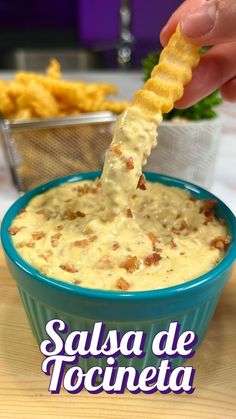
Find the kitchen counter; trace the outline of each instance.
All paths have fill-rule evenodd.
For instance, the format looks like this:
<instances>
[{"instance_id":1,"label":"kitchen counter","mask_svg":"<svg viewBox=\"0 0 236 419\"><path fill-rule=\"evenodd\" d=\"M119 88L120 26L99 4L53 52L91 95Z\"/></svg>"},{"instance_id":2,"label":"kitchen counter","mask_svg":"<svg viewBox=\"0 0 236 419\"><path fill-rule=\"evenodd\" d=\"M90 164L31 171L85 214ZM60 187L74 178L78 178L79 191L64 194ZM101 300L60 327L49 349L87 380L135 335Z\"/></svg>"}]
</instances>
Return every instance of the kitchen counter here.
<instances>
[{"instance_id":1,"label":"kitchen counter","mask_svg":"<svg viewBox=\"0 0 236 419\"><path fill-rule=\"evenodd\" d=\"M196 369L196 375L194 383L196 388L192 395L161 395L157 393L152 395L139 394L133 395L127 392L123 395L108 395L104 393L97 395L91 395L85 391L75 395L71 395L63 391L58 395L52 395L48 392L49 378L41 372L40 367L43 358L33 337L14 281L8 273L2 252L0 250L0 270L1 274L0 291L0 419L7 419L109 419L236 419L236 329L235 325L236 317L236 269L230 281L224 290L213 319L204 341L194 357L187 362Z\"/></svg>"}]
</instances>

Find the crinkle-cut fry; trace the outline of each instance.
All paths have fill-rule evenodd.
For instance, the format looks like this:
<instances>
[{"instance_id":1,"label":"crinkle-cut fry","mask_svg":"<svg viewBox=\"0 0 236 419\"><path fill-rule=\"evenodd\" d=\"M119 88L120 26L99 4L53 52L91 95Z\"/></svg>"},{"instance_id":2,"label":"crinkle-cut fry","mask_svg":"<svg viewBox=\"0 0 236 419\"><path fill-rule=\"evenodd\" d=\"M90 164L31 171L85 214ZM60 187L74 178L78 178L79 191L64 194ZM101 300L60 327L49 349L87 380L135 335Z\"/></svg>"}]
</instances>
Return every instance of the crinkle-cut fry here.
<instances>
[{"instance_id":1,"label":"crinkle-cut fry","mask_svg":"<svg viewBox=\"0 0 236 419\"><path fill-rule=\"evenodd\" d=\"M22 72L17 72L15 77L16 81L21 82L19 83L27 84L32 80L38 83L43 85L46 88L52 91L57 87L62 89L65 87L70 88L76 86L77 88L81 88L84 86L84 82L78 82L63 80L64 79L58 80L52 79L44 75L39 74L34 72L26 72L20 71Z\"/></svg>"},{"instance_id":2,"label":"crinkle-cut fry","mask_svg":"<svg viewBox=\"0 0 236 419\"><path fill-rule=\"evenodd\" d=\"M170 39L168 44L163 50L160 56L159 64L155 66L151 74L151 78L147 81L142 89L137 91L134 97L132 104L139 108L143 113L145 115L154 116L158 113L162 114L168 112L173 108L174 102L181 98L183 94L183 86L187 84L190 80L192 75L192 69L199 63L199 46L194 45L184 38L180 31L179 27L177 27L176 31Z\"/></svg>"},{"instance_id":3,"label":"crinkle-cut fry","mask_svg":"<svg viewBox=\"0 0 236 419\"><path fill-rule=\"evenodd\" d=\"M15 113L14 118L17 120L26 120L30 119L34 116L33 111L29 108L23 108L19 110Z\"/></svg>"},{"instance_id":4,"label":"crinkle-cut fry","mask_svg":"<svg viewBox=\"0 0 236 419\"><path fill-rule=\"evenodd\" d=\"M106 219L122 211L125 212L130 208L130 198L136 189L142 172L142 167L146 162L152 148L156 146L156 128L161 122L163 117L163 113L169 112L173 107L176 100L180 99L183 94L183 86L190 81L193 68L198 64L199 58L199 47L192 44L182 36L179 27L172 36L160 56L160 63L155 66L151 74L151 78L147 81L142 89L137 91L133 99L131 104L124 113L118 120L115 126L115 134L105 160L101 180L103 189L106 209L103 215ZM118 146L129 156L133 157L133 170L123 172L124 163L120 156L113 152L114 146Z\"/></svg>"},{"instance_id":5,"label":"crinkle-cut fry","mask_svg":"<svg viewBox=\"0 0 236 419\"><path fill-rule=\"evenodd\" d=\"M116 89L112 85L106 84L101 84L101 85L97 83L89 84L82 82L67 81L63 80L58 80L50 79L44 76L33 73L29 73L21 72L16 75L16 80L25 84L26 85L32 80L43 86L46 89L60 102L64 104L67 103L69 107L75 107L84 112L89 112L98 111L100 106L96 105L96 100L103 101L108 93L114 93ZM106 103L110 103L109 101ZM123 111L123 105L122 108Z\"/></svg>"},{"instance_id":6,"label":"crinkle-cut fry","mask_svg":"<svg viewBox=\"0 0 236 419\"><path fill-rule=\"evenodd\" d=\"M31 109L35 116L42 117L49 117L56 116L58 112L58 106L57 102L53 96L42 86L37 83L33 80L32 80L26 85L25 89L24 94L17 98L16 103L18 110L29 107Z\"/></svg>"},{"instance_id":7,"label":"crinkle-cut fry","mask_svg":"<svg viewBox=\"0 0 236 419\"><path fill-rule=\"evenodd\" d=\"M128 107L129 103L128 101L105 101L100 104L98 111L102 111L105 110L120 114L122 112Z\"/></svg>"},{"instance_id":8,"label":"crinkle-cut fry","mask_svg":"<svg viewBox=\"0 0 236 419\"><path fill-rule=\"evenodd\" d=\"M80 81L59 80L51 79L43 75L38 74L33 72L18 72L15 79L21 83L27 84L31 79L42 85L46 88L50 90L54 94L64 94L72 90L80 90L82 94L89 94L93 95L95 93L100 94L98 93L102 92L104 96L108 94L113 94L117 92L117 88L111 84L99 83L87 83Z\"/></svg>"},{"instance_id":9,"label":"crinkle-cut fry","mask_svg":"<svg viewBox=\"0 0 236 419\"><path fill-rule=\"evenodd\" d=\"M10 97L15 100L15 98L23 94L25 89L25 86L18 82L14 80L10 81L7 87L7 90Z\"/></svg>"},{"instance_id":10,"label":"crinkle-cut fry","mask_svg":"<svg viewBox=\"0 0 236 419\"><path fill-rule=\"evenodd\" d=\"M52 59L46 72L46 74L42 75L35 72L16 72L15 80L7 81L0 81L0 111L5 118L14 119L24 119L24 116L34 118L42 118L71 115L80 113L104 110L110 110L117 113L122 112L129 103L109 100L107 96L117 93L117 89L114 85L107 83L94 83L79 81L69 81L61 79L60 65L56 59Z\"/></svg>"},{"instance_id":11,"label":"crinkle-cut fry","mask_svg":"<svg viewBox=\"0 0 236 419\"><path fill-rule=\"evenodd\" d=\"M113 94L117 93L117 87L111 84L101 83L84 83L84 87L87 92L87 93L91 94L95 93L100 92L104 95Z\"/></svg>"},{"instance_id":12,"label":"crinkle-cut fry","mask_svg":"<svg viewBox=\"0 0 236 419\"><path fill-rule=\"evenodd\" d=\"M53 57L50 61L48 68L46 70L46 75L51 78L56 79L61 79L61 67L59 62L54 58Z\"/></svg>"},{"instance_id":13,"label":"crinkle-cut fry","mask_svg":"<svg viewBox=\"0 0 236 419\"><path fill-rule=\"evenodd\" d=\"M2 84L0 87L0 111L4 116L9 117L7 116L15 111L15 106L14 102L9 94L7 84Z\"/></svg>"},{"instance_id":14,"label":"crinkle-cut fry","mask_svg":"<svg viewBox=\"0 0 236 419\"><path fill-rule=\"evenodd\" d=\"M85 101L81 104L80 103L81 108L80 108L82 112L97 112L105 110L110 111L116 113L120 113L124 111L127 107L129 102L125 101L119 102L113 101L97 100L97 101L87 99L89 100Z\"/></svg>"}]
</instances>

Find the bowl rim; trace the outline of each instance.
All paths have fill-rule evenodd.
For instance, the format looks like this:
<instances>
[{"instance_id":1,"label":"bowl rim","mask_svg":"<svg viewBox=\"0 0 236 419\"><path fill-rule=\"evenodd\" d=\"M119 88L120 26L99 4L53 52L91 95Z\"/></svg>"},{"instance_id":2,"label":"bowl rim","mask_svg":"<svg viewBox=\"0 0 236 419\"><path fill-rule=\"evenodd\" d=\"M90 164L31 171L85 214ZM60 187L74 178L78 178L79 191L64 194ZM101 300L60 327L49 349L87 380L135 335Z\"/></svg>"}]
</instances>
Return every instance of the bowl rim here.
<instances>
[{"instance_id":1,"label":"bowl rim","mask_svg":"<svg viewBox=\"0 0 236 419\"><path fill-rule=\"evenodd\" d=\"M218 114L215 117L211 118L203 118L199 120L192 120L182 117L184 118L180 117L179 118L184 120L181 122L173 121L172 123L172 119L168 120L163 120L158 128L163 127L167 128L171 126L172 128L176 128L178 129L180 127L184 129L185 127L189 128L190 127L192 128L202 126L214 125L214 129L217 125L217 127L221 128L221 119Z\"/></svg>"},{"instance_id":2,"label":"bowl rim","mask_svg":"<svg viewBox=\"0 0 236 419\"><path fill-rule=\"evenodd\" d=\"M118 300L122 301L126 300L133 301L152 299L160 300L173 297L187 292L207 283L224 273L234 262L236 253L236 219L232 211L218 198L215 195L201 187L186 181L167 175L151 172L144 172L148 181L164 183L170 186L179 187L190 192L201 195L206 196L211 199L217 199L218 204L222 207L225 217L230 223L232 228L231 235L233 240L224 258L213 269L202 275L189 281L169 287L158 289L139 291L117 291L88 288L83 287L50 277L45 276L40 273L21 257L13 245L11 235L6 232L15 217L19 212L19 209L24 207L34 196L43 193L52 188L68 183L84 180L94 179L101 175L100 171L89 172L74 174L56 179L41 185L27 192L18 198L11 206L6 213L2 221L1 230L1 239L4 252L15 266L33 279L52 288L60 290L73 295L93 299Z\"/></svg>"}]
</instances>

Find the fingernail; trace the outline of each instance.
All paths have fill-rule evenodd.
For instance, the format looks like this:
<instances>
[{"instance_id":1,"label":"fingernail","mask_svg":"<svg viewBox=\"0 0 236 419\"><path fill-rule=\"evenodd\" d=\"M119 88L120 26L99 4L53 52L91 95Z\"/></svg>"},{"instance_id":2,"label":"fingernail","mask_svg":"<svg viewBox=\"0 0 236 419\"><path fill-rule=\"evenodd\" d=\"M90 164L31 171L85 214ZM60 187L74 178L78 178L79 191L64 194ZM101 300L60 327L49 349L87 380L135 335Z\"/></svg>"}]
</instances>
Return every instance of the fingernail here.
<instances>
[{"instance_id":1,"label":"fingernail","mask_svg":"<svg viewBox=\"0 0 236 419\"><path fill-rule=\"evenodd\" d=\"M161 33L165 33L167 29L167 23L166 25L162 27L161 32Z\"/></svg>"},{"instance_id":2,"label":"fingernail","mask_svg":"<svg viewBox=\"0 0 236 419\"><path fill-rule=\"evenodd\" d=\"M160 33L160 41L163 46L164 46L166 45L165 38L167 27L167 25L165 25L162 29Z\"/></svg>"},{"instance_id":3,"label":"fingernail","mask_svg":"<svg viewBox=\"0 0 236 419\"><path fill-rule=\"evenodd\" d=\"M217 15L217 5L216 1L207 1L198 8L194 9L187 14L182 17L180 24L181 30L183 34L190 38L195 38L200 37L205 35L212 30L215 24Z\"/></svg>"}]
</instances>

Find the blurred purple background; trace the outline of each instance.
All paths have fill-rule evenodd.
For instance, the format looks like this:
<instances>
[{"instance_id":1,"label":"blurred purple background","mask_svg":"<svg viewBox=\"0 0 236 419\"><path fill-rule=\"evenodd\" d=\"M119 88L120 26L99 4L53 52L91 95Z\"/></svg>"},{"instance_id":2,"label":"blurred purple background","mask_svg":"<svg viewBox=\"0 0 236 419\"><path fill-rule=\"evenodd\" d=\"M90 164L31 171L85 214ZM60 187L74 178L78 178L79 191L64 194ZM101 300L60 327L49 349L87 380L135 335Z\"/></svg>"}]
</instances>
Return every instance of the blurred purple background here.
<instances>
[{"instance_id":1,"label":"blurred purple background","mask_svg":"<svg viewBox=\"0 0 236 419\"><path fill-rule=\"evenodd\" d=\"M77 12L78 32L80 40L85 44L90 46L100 42L115 42L119 35L119 12L121 0L81 0L77 2ZM159 41L159 34L161 29L167 21L169 17L177 7L181 4L183 0L167 0L163 1L153 0L130 0L130 7L132 11L131 29L135 37L136 41L155 42L155 45L160 46Z\"/></svg>"},{"instance_id":2,"label":"blurred purple background","mask_svg":"<svg viewBox=\"0 0 236 419\"><path fill-rule=\"evenodd\" d=\"M43 0L39 1L21 0L0 0L0 50L19 48L47 48L60 47L77 48L102 49L105 58L104 65L112 67L116 65L115 56L115 48L119 39L120 25L120 17L119 13L121 0ZM151 50L160 48L159 35L161 29L175 9L181 4L183 0L167 0L163 1L153 0L130 0L130 7L132 12L131 25L131 31L134 36L134 54L133 67L139 67L141 59Z\"/></svg>"},{"instance_id":3,"label":"blurred purple background","mask_svg":"<svg viewBox=\"0 0 236 419\"><path fill-rule=\"evenodd\" d=\"M0 0L0 27L3 28L31 28L30 29L54 27L56 28L61 27L70 27L76 24L76 13L77 1L71 0L42 0L38 1L26 0Z\"/></svg>"}]
</instances>

